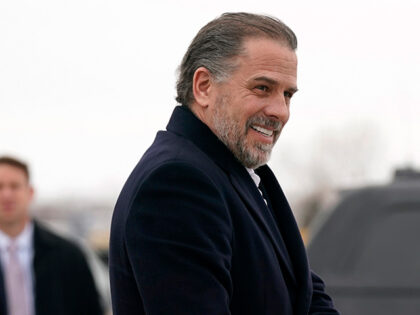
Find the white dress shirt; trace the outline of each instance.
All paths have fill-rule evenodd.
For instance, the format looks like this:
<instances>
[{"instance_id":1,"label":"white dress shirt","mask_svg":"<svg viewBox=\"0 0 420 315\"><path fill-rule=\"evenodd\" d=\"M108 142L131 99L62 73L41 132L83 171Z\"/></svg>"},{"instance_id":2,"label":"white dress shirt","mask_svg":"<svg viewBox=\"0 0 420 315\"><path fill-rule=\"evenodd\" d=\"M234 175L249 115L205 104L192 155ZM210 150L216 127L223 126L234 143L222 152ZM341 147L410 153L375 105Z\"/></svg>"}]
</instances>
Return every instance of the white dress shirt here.
<instances>
[{"instance_id":1,"label":"white dress shirt","mask_svg":"<svg viewBox=\"0 0 420 315\"><path fill-rule=\"evenodd\" d=\"M246 169L250 175L257 187L259 187L260 182L261 180L259 176L255 173L254 169L250 168L246 168Z\"/></svg>"},{"instance_id":2,"label":"white dress shirt","mask_svg":"<svg viewBox=\"0 0 420 315\"><path fill-rule=\"evenodd\" d=\"M246 168L246 169L250 175L252 179L257 187L266 205L267 205L267 203L266 199L265 199L263 194L259 187L260 182L261 180L259 176L255 173L254 169L248 168Z\"/></svg>"},{"instance_id":3,"label":"white dress shirt","mask_svg":"<svg viewBox=\"0 0 420 315\"><path fill-rule=\"evenodd\" d=\"M25 227L23 231L14 239L16 245L18 249L18 258L21 265L23 269L24 275L26 301L28 301L30 308L30 314L33 315L35 314L34 309L34 302L33 267L33 258L34 254L33 241L33 223L29 222ZM9 258L9 254L7 249L13 239L9 236L0 230L0 255L2 267L7 265Z\"/></svg>"}]
</instances>

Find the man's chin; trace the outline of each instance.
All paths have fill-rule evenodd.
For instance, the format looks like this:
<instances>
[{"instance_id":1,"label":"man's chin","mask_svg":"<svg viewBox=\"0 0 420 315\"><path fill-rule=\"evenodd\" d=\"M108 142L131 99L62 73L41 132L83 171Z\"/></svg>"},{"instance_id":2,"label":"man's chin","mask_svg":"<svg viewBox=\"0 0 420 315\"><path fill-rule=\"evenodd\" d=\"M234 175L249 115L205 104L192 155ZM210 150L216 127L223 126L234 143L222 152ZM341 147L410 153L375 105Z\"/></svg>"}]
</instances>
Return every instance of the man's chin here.
<instances>
[{"instance_id":1,"label":"man's chin","mask_svg":"<svg viewBox=\"0 0 420 315\"><path fill-rule=\"evenodd\" d=\"M245 167L255 169L261 166L266 164L270 158L271 150L269 152L263 151L257 149L258 152L247 152L246 156L245 157L241 159L241 162Z\"/></svg>"}]
</instances>

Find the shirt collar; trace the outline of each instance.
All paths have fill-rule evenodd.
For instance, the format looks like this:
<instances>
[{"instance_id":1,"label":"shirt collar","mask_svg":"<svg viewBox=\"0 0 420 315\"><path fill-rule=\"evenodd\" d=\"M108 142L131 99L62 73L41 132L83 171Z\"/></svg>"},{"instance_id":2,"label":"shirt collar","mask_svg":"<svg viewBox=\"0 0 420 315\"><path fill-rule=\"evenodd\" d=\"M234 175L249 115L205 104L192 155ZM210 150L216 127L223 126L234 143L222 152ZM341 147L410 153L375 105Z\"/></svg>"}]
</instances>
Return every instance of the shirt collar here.
<instances>
[{"instance_id":1,"label":"shirt collar","mask_svg":"<svg viewBox=\"0 0 420 315\"><path fill-rule=\"evenodd\" d=\"M254 169L248 168L246 168L246 169L250 175L256 186L259 187L260 182L261 180L259 176L255 173Z\"/></svg>"},{"instance_id":2,"label":"shirt collar","mask_svg":"<svg viewBox=\"0 0 420 315\"><path fill-rule=\"evenodd\" d=\"M33 233L33 224L31 221L26 224L24 229L23 230L17 237L13 238L12 238L0 230L0 250L4 251L7 247L12 241L15 241L18 249L26 249L31 247L32 245Z\"/></svg>"}]
</instances>

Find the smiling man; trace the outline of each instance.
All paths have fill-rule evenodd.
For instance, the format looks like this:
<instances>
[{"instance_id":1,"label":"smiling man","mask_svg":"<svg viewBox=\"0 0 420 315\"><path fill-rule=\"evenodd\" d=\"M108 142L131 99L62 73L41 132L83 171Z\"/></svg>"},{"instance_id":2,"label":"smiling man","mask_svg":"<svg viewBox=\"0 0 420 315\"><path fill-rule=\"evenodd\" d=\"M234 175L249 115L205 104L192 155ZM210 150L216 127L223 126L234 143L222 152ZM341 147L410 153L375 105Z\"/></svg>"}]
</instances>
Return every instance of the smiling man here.
<instances>
[{"instance_id":1,"label":"smiling man","mask_svg":"<svg viewBox=\"0 0 420 315\"><path fill-rule=\"evenodd\" d=\"M227 13L204 26L193 40L182 61L177 86L177 101L182 105L175 108L166 130L158 133L154 142L142 158L128 179L117 202L112 223L110 249L110 271L114 315L149 314L236 314L271 315L338 314L324 288L323 281L310 271L300 234L288 203L274 175L267 165L272 149L289 118L290 101L297 88L296 78L297 66L296 50L297 41L293 32L279 20L267 16L244 13Z\"/></svg>"}]
</instances>

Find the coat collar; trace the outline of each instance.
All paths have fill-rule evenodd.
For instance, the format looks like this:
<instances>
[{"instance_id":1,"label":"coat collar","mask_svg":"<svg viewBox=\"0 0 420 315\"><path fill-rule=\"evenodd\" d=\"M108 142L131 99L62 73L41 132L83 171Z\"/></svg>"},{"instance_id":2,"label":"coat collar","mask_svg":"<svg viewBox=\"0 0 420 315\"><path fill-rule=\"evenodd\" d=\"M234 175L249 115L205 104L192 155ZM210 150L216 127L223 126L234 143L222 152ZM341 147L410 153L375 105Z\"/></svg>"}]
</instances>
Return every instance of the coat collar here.
<instances>
[{"instance_id":1,"label":"coat collar","mask_svg":"<svg viewBox=\"0 0 420 315\"><path fill-rule=\"evenodd\" d=\"M189 109L184 106L177 106L174 110L170 120L167 126L167 130L188 139L190 141L208 156L221 168L227 173L233 186L247 206L254 218L267 234L270 239L277 254L280 264L295 285L296 281L291 263L285 254L286 248L279 232L259 191L245 167L236 159L232 153L203 122L196 117ZM267 165L261 168L269 169Z\"/></svg>"},{"instance_id":2,"label":"coat collar","mask_svg":"<svg viewBox=\"0 0 420 315\"><path fill-rule=\"evenodd\" d=\"M237 160L228 148L217 137L206 124L205 124L194 115L190 109L185 106L177 106L174 110L169 122L167 126L167 130L188 139L215 162L221 168L228 172L237 172L241 174L247 174L246 170Z\"/></svg>"}]
</instances>

